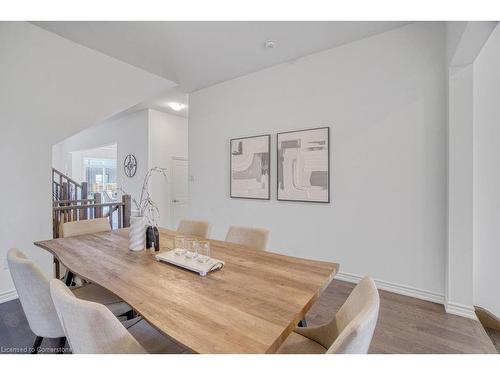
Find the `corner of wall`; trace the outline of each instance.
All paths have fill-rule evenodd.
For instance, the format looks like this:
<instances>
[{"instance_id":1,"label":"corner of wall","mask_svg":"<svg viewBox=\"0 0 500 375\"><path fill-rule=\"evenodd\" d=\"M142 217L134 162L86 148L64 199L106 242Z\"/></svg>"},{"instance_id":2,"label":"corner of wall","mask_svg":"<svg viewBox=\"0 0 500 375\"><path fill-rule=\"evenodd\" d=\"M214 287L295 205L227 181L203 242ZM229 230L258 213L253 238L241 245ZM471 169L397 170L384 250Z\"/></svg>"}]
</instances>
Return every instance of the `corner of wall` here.
<instances>
[{"instance_id":1,"label":"corner of wall","mask_svg":"<svg viewBox=\"0 0 500 375\"><path fill-rule=\"evenodd\" d=\"M462 304L449 301L446 301L445 305L445 309L447 313L460 316L474 320L478 320L473 306L469 306Z\"/></svg>"}]
</instances>

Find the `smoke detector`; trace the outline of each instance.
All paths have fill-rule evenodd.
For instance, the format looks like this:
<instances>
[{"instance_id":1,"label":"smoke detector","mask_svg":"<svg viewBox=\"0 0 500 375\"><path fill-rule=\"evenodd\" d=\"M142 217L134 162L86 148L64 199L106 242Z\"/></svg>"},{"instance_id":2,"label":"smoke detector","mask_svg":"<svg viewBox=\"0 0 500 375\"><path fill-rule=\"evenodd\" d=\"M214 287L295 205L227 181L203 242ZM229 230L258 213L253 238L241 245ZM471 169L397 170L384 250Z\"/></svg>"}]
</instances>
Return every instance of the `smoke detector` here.
<instances>
[{"instance_id":1,"label":"smoke detector","mask_svg":"<svg viewBox=\"0 0 500 375\"><path fill-rule=\"evenodd\" d=\"M265 43L265 47L268 49L272 49L276 48L278 44L277 41L271 40L267 40Z\"/></svg>"}]
</instances>

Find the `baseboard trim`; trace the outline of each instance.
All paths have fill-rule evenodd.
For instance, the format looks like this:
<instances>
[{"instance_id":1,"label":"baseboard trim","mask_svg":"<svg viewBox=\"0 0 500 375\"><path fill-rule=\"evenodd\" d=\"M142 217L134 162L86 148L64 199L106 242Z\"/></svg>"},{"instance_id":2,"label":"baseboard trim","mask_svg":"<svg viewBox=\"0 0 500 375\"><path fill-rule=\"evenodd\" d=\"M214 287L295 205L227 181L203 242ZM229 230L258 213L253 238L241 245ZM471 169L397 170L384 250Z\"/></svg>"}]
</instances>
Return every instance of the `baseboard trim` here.
<instances>
[{"instance_id":1,"label":"baseboard trim","mask_svg":"<svg viewBox=\"0 0 500 375\"><path fill-rule=\"evenodd\" d=\"M464 317L475 320L478 320L473 306L469 306L457 303L450 302L446 302L444 295L400 284L390 282L382 280L374 279L376 284L379 289L411 297L444 305L445 311L448 313ZM352 273L339 272L335 278L339 280L350 282L357 284L363 277Z\"/></svg>"},{"instance_id":2,"label":"baseboard trim","mask_svg":"<svg viewBox=\"0 0 500 375\"><path fill-rule=\"evenodd\" d=\"M428 301L441 304L444 304L445 299L443 295L413 287L408 286L377 279L373 279L379 289L395 293ZM339 272L335 278L344 281L355 283L357 284L363 277L352 273Z\"/></svg>"},{"instance_id":3,"label":"baseboard trim","mask_svg":"<svg viewBox=\"0 0 500 375\"><path fill-rule=\"evenodd\" d=\"M474 320L478 320L473 306L469 306L458 303L455 303L449 301L445 303L445 308L446 312L452 314L457 315L468 318Z\"/></svg>"},{"instance_id":4,"label":"baseboard trim","mask_svg":"<svg viewBox=\"0 0 500 375\"><path fill-rule=\"evenodd\" d=\"M0 303L8 302L8 301L19 298L15 289L10 291L0 293Z\"/></svg>"}]
</instances>

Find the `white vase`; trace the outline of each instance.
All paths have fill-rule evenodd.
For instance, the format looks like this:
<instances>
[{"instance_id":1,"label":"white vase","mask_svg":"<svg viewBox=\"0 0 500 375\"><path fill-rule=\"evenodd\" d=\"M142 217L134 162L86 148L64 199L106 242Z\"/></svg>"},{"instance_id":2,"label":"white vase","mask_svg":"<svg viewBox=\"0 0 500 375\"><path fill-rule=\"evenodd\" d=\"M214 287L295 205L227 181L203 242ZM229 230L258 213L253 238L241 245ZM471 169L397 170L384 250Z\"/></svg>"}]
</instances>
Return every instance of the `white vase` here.
<instances>
[{"instance_id":1,"label":"white vase","mask_svg":"<svg viewBox=\"0 0 500 375\"><path fill-rule=\"evenodd\" d=\"M146 218L143 216L139 216L135 217L131 217L131 223L129 233L129 249L133 251L140 251L144 250L145 246L146 238Z\"/></svg>"}]
</instances>

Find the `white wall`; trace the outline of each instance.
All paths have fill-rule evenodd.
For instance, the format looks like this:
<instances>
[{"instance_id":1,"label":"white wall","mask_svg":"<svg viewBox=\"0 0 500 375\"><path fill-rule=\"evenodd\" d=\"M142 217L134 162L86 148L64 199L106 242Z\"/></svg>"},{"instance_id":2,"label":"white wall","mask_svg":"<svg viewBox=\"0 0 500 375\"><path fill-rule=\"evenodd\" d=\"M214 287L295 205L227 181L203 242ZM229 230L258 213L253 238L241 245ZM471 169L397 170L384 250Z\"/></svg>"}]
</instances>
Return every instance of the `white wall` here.
<instances>
[{"instance_id":1,"label":"white wall","mask_svg":"<svg viewBox=\"0 0 500 375\"><path fill-rule=\"evenodd\" d=\"M450 68L449 81L449 147L448 174L449 178L448 189L448 237L447 260L447 282L446 305L447 311L474 318L473 303L473 162L473 66L470 64L465 66Z\"/></svg>"},{"instance_id":2,"label":"white wall","mask_svg":"<svg viewBox=\"0 0 500 375\"><path fill-rule=\"evenodd\" d=\"M51 211L51 148L53 144L75 133L131 106L172 86L171 82L77 44L25 22L0 22L0 157L4 162L0 186L2 205L0 212L0 257L2 265L0 269L0 302L15 296L13 284L4 263L7 250L12 247L20 248L36 261L49 274L51 270L51 257L45 252L33 246L33 241L50 238L52 234Z\"/></svg>"},{"instance_id":3,"label":"white wall","mask_svg":"<svg viewBox=\"0 0 500 375\"><path fill-rule=\"evenodd\" d=\"M342 272L373 276L378 279L427 291L429 296L443 299L446 238L446 119L445 43L443 23L418 23L330 50L305 57L293 63L280 65L195 92L190 95L189 134L190 173L193 177L190 187L190 215L210 220L214 226L213 237L223 238L229 225L236 224L266 227L271 230L269 249L287 254L339 262ZM331 191L333 199L331 204L276 202L276 187L275 133L279 131L314 127L330 125L332 149ZM273 133L271 159L272 201L229 199L229 138L266 133Z\"/></svg>"},{"instance_id":4,"label":"white wall","mask_svg":"<svg viewBox=\"0 0 500 375\"><path fill-rule=\"evenodd\" d=\"M476 287L477 272L474 265L476 256L474 227L481 224L475 220L476 194L474 184L476 165L474 161L475 150L478 146L474 139L476 124L475 114L476 110L475 98L478 92L489 97L488 89L484 90L484 85L476 86L475 62L498 22L483 21L479 22L446 22L449 93L448 111L449 115L448 127L448 179L448 235L446 281L446 311L452 313L476 319L474 310Z\"/></svg>"},{"instance_id":5,"label":"white wall","mask_svg":"<svg viewBox=\"0 0 500 375\"><path fill-rule=\"evenodd\" d=\"M500 284L499 270L500 260L500 175L499 170L500 158L500 28L498 25L488 40L474 63L474 304L487 309L500 317L500 298L499 294Z\"/></svg>"},{"instance_id":6,"label":"white wall","mask_svg":"<svg viewBox=\"0 0 500 375\"><path fill-rule=\"evenodd\" d=\"M172 158L177 157L188 158L188 124L186 118L154 110L149 110L149 137L150 165L167 168L167 179L160 175L153 175L150 186L151 188L150 192L160 211L159 225L165 227L172 227L176 224L172 222L171 211L171 180Z\"/></svg>"},{"instance_id":7,"label":"white wall","mask_svg":"<svg viewBox=\"0 0 500 375\"><path fill-rule=\"evenodd\" d=\"M61 171L67 173L79 182L81 181L81 174L72 170L72 153L102 146L116 143L117 147L117 185L136 198L140 195L143 179L149 168L148 137L148 123L149 119L148 110L142 110L126 115L118 115L97 125L84 130L61 142L54 147L53 154L53 165L62 167ZM138 165L137 171L135 176L131 178L126 176L124 172L123 163L127 154L132 154L136 157Z\"/></svg>"}]
</instances>

